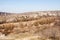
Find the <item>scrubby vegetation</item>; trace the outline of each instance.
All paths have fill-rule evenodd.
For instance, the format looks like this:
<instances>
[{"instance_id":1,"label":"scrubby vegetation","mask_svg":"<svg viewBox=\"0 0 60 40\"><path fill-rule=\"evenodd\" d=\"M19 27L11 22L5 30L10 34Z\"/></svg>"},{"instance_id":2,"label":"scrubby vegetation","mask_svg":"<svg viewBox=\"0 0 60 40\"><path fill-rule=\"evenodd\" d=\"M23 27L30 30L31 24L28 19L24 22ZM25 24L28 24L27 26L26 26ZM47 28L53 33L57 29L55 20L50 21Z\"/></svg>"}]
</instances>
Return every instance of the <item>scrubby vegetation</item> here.
<instances>
[{"instance_id":1,"label":"scrubby vegetation","mask_svg":"<svg viewBox=\"0 0 60 40\"><path fill-rule=\"evenodd\" d=\"M42 11L42 12L30 12L30 13L29 12L24 14L5 14L3 15L3 14L0 14L0 39L5 40L6 38L7 40L60 40L60 15L58 15L60 13L60 11ZM28 13L29 13L29 14ZM32 14L33 13L33 14Z\"/></svg>"}]
</instances>

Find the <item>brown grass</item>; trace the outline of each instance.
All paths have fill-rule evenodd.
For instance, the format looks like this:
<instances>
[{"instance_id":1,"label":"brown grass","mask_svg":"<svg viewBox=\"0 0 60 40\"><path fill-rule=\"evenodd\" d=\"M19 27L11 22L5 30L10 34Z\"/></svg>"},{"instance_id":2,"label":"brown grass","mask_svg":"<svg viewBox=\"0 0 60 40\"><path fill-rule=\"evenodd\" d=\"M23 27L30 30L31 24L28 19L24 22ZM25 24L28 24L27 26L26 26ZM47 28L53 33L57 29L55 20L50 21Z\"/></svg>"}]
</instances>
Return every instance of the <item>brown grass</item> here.
<instances>
[{"instance_id":1,"label":"brown grass","mask_svg":"<svg viewBox=\"0 0 60 40\"><path fill-rule=\"evenodd\" d=\"M49 15L46 16L46 15L40 16L38 13L37 14L33 14L32 15L30 14L29 16L28 14L23 14L21 15L21 14L16 14L16 15L7 15L7 16L0 16L0 33L2 33L0 34L1 35L0 37L1 40L3 38L4 39L4 38L7 39L8 38L8 40L9 40L9 37L11 40L60 40L60 17L59 16L49 16ZM3 36L1 37L1 36ZM43 12L44 13L44 12ZM46 12L45 13L46 13ZM2 34L2 35L1 34Z\"/></svg>"}]
</instances>

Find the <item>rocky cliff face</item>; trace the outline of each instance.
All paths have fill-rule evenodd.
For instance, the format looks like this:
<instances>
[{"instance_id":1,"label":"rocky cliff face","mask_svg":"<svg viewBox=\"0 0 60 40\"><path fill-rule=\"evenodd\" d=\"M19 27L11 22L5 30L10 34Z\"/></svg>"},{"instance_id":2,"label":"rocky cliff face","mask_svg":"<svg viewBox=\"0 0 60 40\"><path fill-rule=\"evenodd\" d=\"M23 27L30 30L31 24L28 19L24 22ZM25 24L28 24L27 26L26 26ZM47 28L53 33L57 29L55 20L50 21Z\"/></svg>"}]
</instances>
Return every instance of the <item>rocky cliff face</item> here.
<instances>
[{"instance_id":1,"label":"rocky cliff face","mask_svg":"<svg viewBox=\"0 0 60 40\"><path fill-rule=\"evenodd\" d=\"M0 37L0 39L7 39L8 38L8 40L12 39L11 40L60 40L60 11L39 11L39 12L28 12L24 14L8 14L9 15L5 14L4 13L2 14L2 11L0 16L0 35L4 37ZM2 17L1 15L3 15ZM3 36L4 35L4 36Z\"/></svg>"}]
</instances>

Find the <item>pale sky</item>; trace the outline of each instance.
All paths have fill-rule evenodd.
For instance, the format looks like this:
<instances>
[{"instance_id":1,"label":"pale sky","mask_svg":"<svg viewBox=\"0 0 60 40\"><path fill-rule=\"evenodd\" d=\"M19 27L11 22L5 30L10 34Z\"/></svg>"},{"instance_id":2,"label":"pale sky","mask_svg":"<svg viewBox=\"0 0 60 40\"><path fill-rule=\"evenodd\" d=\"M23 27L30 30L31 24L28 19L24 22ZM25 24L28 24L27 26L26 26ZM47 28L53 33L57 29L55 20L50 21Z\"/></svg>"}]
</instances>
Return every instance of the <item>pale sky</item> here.
<instances>
[{"instance_id":1,"label":"pale sky","mask_svg":"<svg viewBox=\"0 0 60 40\"><path fill-rule=\"evenodd\" d=\"M17 13L26 12L35 11L48 10L60 10L60 0L0 0L0 12L8 12Z\"/></svg>"}]
</instances>

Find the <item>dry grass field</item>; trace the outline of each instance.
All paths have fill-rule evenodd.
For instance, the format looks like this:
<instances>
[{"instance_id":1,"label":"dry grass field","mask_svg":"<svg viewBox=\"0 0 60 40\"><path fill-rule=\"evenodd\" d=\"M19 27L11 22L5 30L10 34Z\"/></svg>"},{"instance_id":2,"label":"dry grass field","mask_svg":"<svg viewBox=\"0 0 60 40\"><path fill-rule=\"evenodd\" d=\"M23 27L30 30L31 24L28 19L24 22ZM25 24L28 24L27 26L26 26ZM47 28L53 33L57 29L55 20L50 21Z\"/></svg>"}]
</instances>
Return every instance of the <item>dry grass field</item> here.
<instances>
[{"instance_id":1,"label":"dry grass field","mask_svg":"<svg viewBox=\"0 0 60 40\"><path fill-rule=\"evenodd\" d=\"M13 13L9 13L9 14L4 12L0 12L0 40L60 40L60 11L39 11L37 12L29 12L18 14Z\"/></svg>"}]
</instances>

